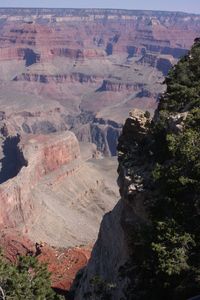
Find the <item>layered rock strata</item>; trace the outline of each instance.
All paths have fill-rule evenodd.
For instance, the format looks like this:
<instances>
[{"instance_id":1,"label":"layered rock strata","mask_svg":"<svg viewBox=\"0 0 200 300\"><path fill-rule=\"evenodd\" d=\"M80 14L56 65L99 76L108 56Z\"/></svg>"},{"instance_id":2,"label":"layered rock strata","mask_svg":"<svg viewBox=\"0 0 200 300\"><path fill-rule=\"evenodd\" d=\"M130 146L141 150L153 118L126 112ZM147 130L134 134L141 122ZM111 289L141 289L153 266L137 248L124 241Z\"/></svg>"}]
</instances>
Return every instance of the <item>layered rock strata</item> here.
<instances>
[{"instance_id":1,"label":"layered rock strata","mask_svg":"<svg viewBox=\"0 0 200 300\"><path fill-rule=\"evenodd\" d=\"M98 165L97 154L96 148L89 143L81 145L81 156L79 144L74 134L68 131L61 134L56 133L49 135L31 135L23 136L13 151L20 152L24 162L15 174L3 182L0 187L0 199L1 203L0 218L0 224L1 228L14 228L16 227L34 241L41 240L53 245L62 246L71 246L89 243L93 241L96 235L98 224L104 212L112 207L116 195L115 188L110 182L106 183L104 175L108 166ZM115 161L108 162L113 168ZM11 137L6 137L5 142ZM7 152L3 152L5 157Z\"/></svg>"},{"instance_id":2,"label":"layered rock strata","mask_svg":"<svg viewBox=\"0 0 200 300\"><path fill-rule=\"evenodd\" d=\"M0 186L1 204L1 209L0 222L1 226L6 226L11 227L20 226L24 227L29 220L36 214L38 208L36 202L35 204L31 192L40 181L42 177L47 175L52 172L58 170L64 165L68 165L72 162L80 160L80 152L78 142L72 133L68 132L61 135L55 135L50 138L50 137L41 136L24 138L18 145L19 150L23 155L26 162L26 166L24 166L16 177L6 181Z\"/></svg>"},{"instance_id":3,"label":"layered rock strata","mask_svg":"<svg viewBox=\"0 0 200 300\"><path fill-rule=\"evenodd\" d=\"M93 114L95 119L104 119L105 123L109 121L115 122L120 127L129 110L133 107L153 112L157 105L157 100L164 89L161 84L170 67L176 62L179 57L185 54L198 34L200 26L200 16L182 13L164 12L87 9L63 9L1 9L0 24L0 83L1 93L0 97L1 111L6 115L1 127L4 135L8 131L11 135L22 134L47 134L58 131L64 131L70 128L70 123L65 122L69 116L73 116L75 122L83 112L89 112ZM116 155L114 150L119 133L115 128L104 128L97 122L91 123L90 121L79 128L73 129L80 141L89 140L95 142L104 155Z\"/></svg>"}]
</instances>

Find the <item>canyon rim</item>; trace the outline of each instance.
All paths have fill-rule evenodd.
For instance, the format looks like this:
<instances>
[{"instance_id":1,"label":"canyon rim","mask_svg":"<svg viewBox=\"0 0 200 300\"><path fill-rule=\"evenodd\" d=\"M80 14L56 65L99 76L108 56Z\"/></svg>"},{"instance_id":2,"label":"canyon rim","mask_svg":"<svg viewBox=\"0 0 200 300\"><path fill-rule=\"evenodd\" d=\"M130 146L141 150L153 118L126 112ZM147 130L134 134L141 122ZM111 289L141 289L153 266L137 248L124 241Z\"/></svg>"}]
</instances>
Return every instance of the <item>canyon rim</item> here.
<instances>
[{"instance_id":1,"label":"canyon rim","mask_svg":"<svg viewBox=\"0 0 200 300\"><path fill-rule=\"evenodd\" d=\"M123 290L127 283L112 276L125 263L130 254L125 240L130 237L128 232L126 237L120 224L123 213L124 222L122 225L131 230L132 226L146 220L146 214L141 203L143 198L139 196L134 207L129 202L129 196L142 189L141 176L148 177L148 171L140 163L141 157L137 155L136 177L132 183L129 167L117 163L117 154L138 151L131 143L131 151L126 144L126 138L131 139L138 145L143 140L149 123L166 88L166 76L180 58L188 54L195 38L200 35L200 15L176 12L105 9L94 9L0 8L0 230L0 245L3 249L8 260L14 263L18 254L27 255L31 251L35 256L40 246L39 260L47 262L52 273L52 286L65 293L70 287L77 271L86 265L90 257L90 253L97 238L90 261L79 281L75 280L72 289L76 299L102 299L91 288L91 284L110 284L112 292L111 299L124 299ZM118 167L120 192L116 182L117 176ZM123 127L124 122L131 110L130 116ZM102 278L106 278L106 282L101 282ZM103 222L99 232L102 216ZM113 232L118 232L116 238Z\"/></svg>"}]
</instances>

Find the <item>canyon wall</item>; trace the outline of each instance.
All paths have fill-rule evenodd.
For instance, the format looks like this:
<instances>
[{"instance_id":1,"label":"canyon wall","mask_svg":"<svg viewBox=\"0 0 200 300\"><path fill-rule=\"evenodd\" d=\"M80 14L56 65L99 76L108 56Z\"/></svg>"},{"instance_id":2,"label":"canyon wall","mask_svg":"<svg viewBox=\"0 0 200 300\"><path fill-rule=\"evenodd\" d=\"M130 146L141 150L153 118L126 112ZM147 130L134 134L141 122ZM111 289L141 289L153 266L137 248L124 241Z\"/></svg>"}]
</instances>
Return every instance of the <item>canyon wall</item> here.
<instances>
[{"instance_id":1,"label":"canyon wall","mask_svg":"<svg viewBox=\"0 0 200 300\"><path fill-rule=\"evenodd\" d=\"M101 156L113 156L117 154L116 147L122 128L123 120L132 107L148 110L152 114L157 105L159 97L165 88L162 84L164 76L179 57L185 54L199 32L200 26L200 16L182 13L165 12L109 10L0 9L0 89L0 123L1 145L0 150L1 162L0 189L4 206L1 210L1 224L13 227L17 224L35 240L38 233L50 243L55 237L55 244L63 243L61 236L57 237L51 224L54 220L56 229L64 228L62 232L70 237L66 244L93 240L97 230L97 224L104 212L112 208L116 189L112 185L111 192L107 183L107 165L80 158L77 139L67 131L73 131L77 138L91 149L91 143L95 143ZM75 229L79 231L78 226L73 228L73 219L69 221L71 228L67 228L65 219L68 214L63 208L75 214L85 232L92 232L90 237L81 239L81 231L77 238L73 236ZM88 228L82 213L92 220ZM67 147L67 136L73 145L74 150ZM61 204L57 212L55 207L56 200ZM86 155L92 159L92 155L98 151L93 151ZM111 168L115 167L114 161L109 161ZM81 181L78 177L85 177L85 182ZM111 201L105 204L111 193ZM74 212L78 202L78 212ZM87 203L91 210L87 213ZM55 145L59 140L59 146ZM91 202L95 198L96 203ZM53 232L51 238L49 232ZM92 215L91 211L97 212Z\"/></svg>"},{"instance_id":2,"label":"canyon wall","mask_svg":"<svg viewBox=\"0 0 200 300\"><path fill-rule=\"evenodd\" d=\"M35 137L29 137L26 141L22 139L16 146L15 152L20 151L21 155L26 164L22 163L22 167L18 174L14 178L8 178L0 187L1 210L0 221L1 219L0 225L8 227L25 226L28 221L36 215L40 205L34 202L31 192L34 188L41 180L43 176L47 175L51 172L55 171L65 165L69 164L75 160L80 160L80 151L78 143L74 135L70 132L67 132L61 136L55 135L52 137L39 136ZM8 137L5 141L4 144L11 138ZM5 159L8 154L5 151ZM8 169L8 164L4 167ZM1 173L4 171L2 166ZM9 177L9 168L7 171Z\"/></svg>"},{"instance_id":3,"label":"canyon wall","mask_svg":"<svg viewBox=\"0 0 200 300\"><path fill-rule=\"evenodd\" d=\"M116 189L109 180L108 185L105 180L105 171L103 165L99 166L98 159L98 153L94 145L87 143L81 145L81 150L78 142L74 134L68 130L62 133L54 133L46 135L29 135L13 137L8 136L4 139L1 163L2 165L0 175L1 180L0 191L1 210L0 211L0 227L3 229L7 228L14 230L20 230L33 241L41 240L46 242L51 245L62 246L73 246L83 244L91 243L95 237L100 219L104 212L110 209L114 203L117 193ZM115 161L108 163L114 171ZM15 163L15 156L18 164Z\"/></svg>"},{"instance_id":4,"label":"canyon wall","mask_svg":"<svg viewBox=\"0 0 200 300\"><path fill-rule=\"evenodd\" d=\"M195 38L199 35L200 27L200 16L191 14L167 12L85 9L2 9L0 11L0 62L1 111L5 113L7 121L12 124L10 130L15 134L48 133L70 129L71 124L66 121L71 117L76 121L82 113L93 113L95 122L90 121L79 128L73 129L80 141L89 140L95 142L104 155L112 155L117 153L113 150L117 143L113 143L112 133L118 138L118 129L113 131L113 127L104 128L98 124L97 119L104 119L105 123L116 122L120 128L129 110L133 107L153 112L157 105L158 98L164 89L162 82L170 67L174 65L178 58L186 53ZM15 114L9 112L13 106Z\"/></svg>"},{"instance_id":5,"label":"canyon wall","mask_svg":"<svg viewBox=\"0 0 200 300\"><path fill-rule=\"evenodd\" d=\"M199 145L200 141L199 136L200 100L197 87L199 83L199 75L197 66L200 66L200 39L196 39L188 55L181 59L166 78L167 88L160 100L158 107L152 120L149 114L135 109L131 111L124 125L118 144L118 182L121 198L113 210L105 215L101 224L99 235L87 267L78 273L72 292L72 299L111 299L115 300L122 299L130 300L135 299L199 299L200 287L198 279L200 245L199 240L199 219L200 215L199 206ZM184 95L180 102L180 94Z\"/></svg>"},{"instance_id":6,"label":"canyon wall","mask_svg":"<svg viewBox=\"0 0 200 300\"><path fill-rule=\"evenodd\" d=\"M121 199L117 205L118 193L114 183L116 175L116 159L103 156L115 156L118 141L124 120L128 113L133 107L153 113L165 88L163 84L164 76L180 57L186 54L193 41L200 33L200 16L192 14L167 12L85 9L1 9L0 14L0 160L1 165L0 178L0 227L4 230L16 228L34 242L43 241L53 246L66 247L91 243L95 241L102 216L109 211L103 219L98 239L89 264L77 282L75 299L91 298L95 299L100 288L105 297L125 297L124 291L130 283L124 272L124 267L132 254L128 243L132 241L130 233L134 227L144 223L146 219L143 203L145 197L144 182L148 181L148 168L143 169L144 157L134 156L139 151L137 147L145 132L148 114L137 111L129 117L123 130L118 149L122 159L119 168L119 181Z\"/></svg>"},{"instance_id":7,"label":"canyon wall","mask_svg":"<svg viewBox=\"0 0 200 300\"><path fill-rule=\"evenodd\" d=\"M126 121L121 135L119 139L118 149L119 153L118 182L121 198L113 210L105 215L101 224L98 238L92 252L91 258L86 268L81 271L75 280L72 292L75 299L131 299L131 294L129 294L130 283L129 272L133 266L129 266L129 262L133 254L134 234L138 226L142 226L148 222L144 204L148 197L148 191L147 186L150 167L145 161L140 152L140 145L145 137L150 119L148 119L142 111L137 110L133 110Z\"/></svg>"}]
</instances>

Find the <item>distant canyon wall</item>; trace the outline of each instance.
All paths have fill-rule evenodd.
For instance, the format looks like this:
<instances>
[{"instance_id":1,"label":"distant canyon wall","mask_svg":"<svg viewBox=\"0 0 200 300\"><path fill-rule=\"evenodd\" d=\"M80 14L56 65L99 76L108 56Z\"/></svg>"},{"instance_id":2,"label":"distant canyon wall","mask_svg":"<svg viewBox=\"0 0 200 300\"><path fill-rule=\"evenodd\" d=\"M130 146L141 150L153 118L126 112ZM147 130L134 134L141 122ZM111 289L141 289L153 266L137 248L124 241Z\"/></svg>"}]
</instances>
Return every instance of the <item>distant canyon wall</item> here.
<instances>
[{"instance_id":1,"label":"distant canyon wall","mask_svg":"<svg viewBox=\"0 0 200 300\"><path fill-rule=\"evenodd\" d=\"M2 113L6 116L1 125L1 131L4 136L7 131L12 134L36 134L40 133L45 134L69 129L74 131L80 141L94 141L103 155L116 155L116 146L124 118L132 107L148 110L152 113L156 107L160 95L164 89L162 85L163 79L179 57L183 56L187 52L194 40L200 33L200 16L191 14L167 12L87 9L6 9L0 8L0 25L0 81L1 87L5 89L0 100ZM92 114L92 120L79 120L82 115ZM15 113L6 112L12 106L16 97ZM40 107L34 103L40 103ZM103 120L103 124L98 120Z\"/></svg>"}]
</instances>

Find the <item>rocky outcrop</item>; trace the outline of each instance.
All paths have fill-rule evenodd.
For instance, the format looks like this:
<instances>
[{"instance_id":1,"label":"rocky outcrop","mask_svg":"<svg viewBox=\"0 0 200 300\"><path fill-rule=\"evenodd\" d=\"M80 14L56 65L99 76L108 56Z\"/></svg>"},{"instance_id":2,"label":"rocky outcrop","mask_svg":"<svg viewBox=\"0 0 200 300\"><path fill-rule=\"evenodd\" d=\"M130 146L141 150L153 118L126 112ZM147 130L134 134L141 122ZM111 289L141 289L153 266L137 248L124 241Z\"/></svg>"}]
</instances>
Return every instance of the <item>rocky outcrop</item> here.
<instances>
[{"instance_id":1,"label":"rocky outcrop","mask_svg":"<svg viewBox=\"0 0 200 300\"><path fill-rule=\"evenodd\" d=\"M83 61L83 59L100 58L106 57L105 56L105 51L102 49L92 49L94 48L89 49L85 49L79 48L81 49L60 48L54 48L50 50L51 57L57 57L55 56L63 57L67 57L73 59L80 60L78 61Z\"/></svg>"},{"instance_id":2,"label":"rocky outcrop","mask_svg":"<svg viewBox=\"0 0 200 300\"><path fill-rule=\"evenodd\" d=\"M72 130L80 142L91 142L97 145L97 149L101 153L106 156L117 156L117 147L118 139L121 133L122 125L112 120L108 120L101 118L97 118L92 112L82 111L82 113L75 117L70 117L70 116L65 119L67 124L69 124L71 132Z\"/></svg>"},{"instance_id":3,"label":"rocky outcrop","mask_svg":"<svg viewBox=\"0 0 200 300\"><path fill-rule=\"evenodd\" d=\"M69 132L62 135L55 135L51 137L40 136L36 138L30 137L25 140L21 140L17 146L23 154L26 165L21 167L22 168L18 175L14 178L9 180L9 177L0 187L1 203L0 225L3 226L14 227L16 226L25 228L28 221L33 220L39 207L33 200L31 193L33 189L40 181L43 176L47 175L51 172L55 171L63 166L80 159L80 152L78 142L72 133ZM5 139L4 145L7 141ZM2 167L1 174L3 171Z\"/></svg>"},{"instance_id":4,"label":"rocky outcrop","mask_svg":"<svg viewBox=\"0 0 200 300\"><path fill-rule=\"evenodd\" d=\"M82 73L81 73L61 74L57 75L37 74L27 73L23 73L13 78L13 81L23 81L32 82L45 83L47 84L52 82L57 84L66 83L72 83L77 82L83 84L96 84L99 82L101 82L101 78L97 78L99 77L94 75L89 75Z\"/></svg>"},{"instance_id":5,"label":"rocky outcrop","mask_svg":"<svg viewBox=\"0 0 200 300\"><path fill-rule=\"evenodd\" d=\"M168 55L176 59L177 59L187 54L188 50L187 48L176 48L170 47L170 43L169 40L164 41L158 40L156 41L155 41L154 45L148 44L144 45L145 53L155 53L163 55Z\"/></svg>"},{"instance_id":6,"label":"rocky outcrop","mask_svg":"<svg viewBox=\"0 0 200 300\"><path fill-rule=\"evenodd\" d=\"M48 134L67 130L67 124L63 121L62 112L60 107L52 107L52 109L42 110L33 109L27 110L22 110L18 112L13 112L9 113L7 112L3 112L3 118L0 122L0 130L2 135L5 136L19 134Z\"/></svg>"},{"instance_id":7,"label":"rocky outcrop","mask_svg":"<svg viewBox=\"0 0 200 300\"><path fill-rule=\"evenodd\" d=\"M117 192L116 188L108 178L108 182L104 179L110 175L114 170L115 160L106 162L99 165L98 160L98 153L95 146L88 143L81 144L81 153L78 141L73 133L69 131L61 133L55 133L47 135L24 135L21 139L19 143L15 143L12 153L16 154L10 158L12 168L7 171L6 175L11 175L4 178L4 182L0 186L0 200L1 204L0 219L0 227L13 229L16 228L25 234L33 241L42 240L52 245L69 247L92 242L96 235L99 222L104 212L110 209L115 201ZM15 161L15 156L18 157L20 152L22 160ZM5 171L2 164L2 179ZM4 144L11 138L6 137ZM1 160L9 160L9 157L5 157ZM110 168L109 172L107 170L107 163ZM7 155L6 150L3 155Z\"/></svg>"},{"instance_id":8,"label":"rocky outcrop","mask_svg":"<svg viewBox=\"0 0 200 300\"><path fill-rule=\"evenodd\" d=\"M87 142L96 144L97 148L103 155L108 156L116 156L116 147L118 142L118 138L121 132L122 124L116 122L108 119L98 118L91 112L84 111L76 116L66 116L59 107L50 110L45 112L39 111L24 111L17 113L6 114L5 112L2 112L2 120L0 124L0 131L3 136L11 135L16 133L21 134L49 134L62 131L68 129L75 133L75 134L79 142ZM141 96L146 93L138 95Z\"/></svg>"},{"instance_id":9,"label":"rocky outcrop","mask_svg":"<svg viewBox=\"0 0 200 300\"><path fill-rule=\"evenodd\" d=\"M156 68L163 73L164 76L168 76L167 75L169 71L176 61L173 56L169 55L157 55L150 53L144 53L146 54L142 56L142 58L138 60L138 63L143 64L148 64L153 67ZM186 50L184 54L188 53L186 52Z\"/></svg>"},{"instance_id":10,"label":"rocky outcrop","mask_svg":"<svg viewBox=\"0 0 200 300\"><path fill-rule=\"evenodd\" d=\"M119 139L118 152L119 150L118 184L120 189L121 199L112 211L104 216L100 229L98 238L92 252L91 258L86 268L78 275L77 279L74 283L73 291L75 295L74 299L78 300L83 298L90 299L126 299L126 293L129 283L129 278L124 273L124 268L128 268L128 262L132 254L132 245L134 238L133 233L135 228L148 222L144 206L144 202L146 199L146 187L148 183L149 170L144 158L141 155L141 151L140 146L148 130L149 119L141 110L132 111L123 128L123 132Z\"/></svg>"},{"instance_id":11,"label":"rocky outcrop","mask_svg":"<svg viewBox=\"0 0 200 300\"><path fill-rule=\"evenodd\" d=\"M96 91L99 92L103 92L107 91L116 92L125 92L123 91L129 92L133 92L143 89L145 85L141 83L125 82L120 78L117 80L107 79L103 81L102 86Z\"/></svg>"},{"instance_id":12,"label":"rocky outcrop","mask_svg":"<svg viewBox=\"0 0 200 300\"><path fill-rule=\"evenodd\" d=\"M30 48L14 48L8 47L10 48L4 47L6 48L0 48L0 61L11 60L24 60L27 67L31 65L40 61L40 55Z\"/></svg>"},{"instance_id":13,"label":"rocky outcrop","mask_svg":"<svg viewBox=\"0 0 200 300\"><path fill-rule=\"evenodd\" d=\"M116 156L117 154L117 147L118 139L121 133L121 131L122 125L115 122L111 120L107 120L95 118L94 122L90 124L90 129L92 141L94 143L97 145L97 149L105 155L108 156Z\"/></svg>"}]
</instances>

